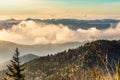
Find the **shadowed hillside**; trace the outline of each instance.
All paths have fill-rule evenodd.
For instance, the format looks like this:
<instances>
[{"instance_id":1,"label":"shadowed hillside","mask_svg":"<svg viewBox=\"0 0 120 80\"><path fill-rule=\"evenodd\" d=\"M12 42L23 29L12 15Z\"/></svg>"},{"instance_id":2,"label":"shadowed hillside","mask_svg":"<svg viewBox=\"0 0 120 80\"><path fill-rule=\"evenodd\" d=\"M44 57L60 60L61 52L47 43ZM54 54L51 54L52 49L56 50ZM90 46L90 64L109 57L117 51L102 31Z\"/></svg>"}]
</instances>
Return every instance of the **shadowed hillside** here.
<instances>
[{"instance_id":1,"label":"shadowed hillside","mask_svg":"<svg viewBox=\"0 0 120 80\"><path fill-rule=\"evenodd\" d=\"M85 45L75 49L69 49L68 51L64 51L60 53L58 53L54 55L50 55L36 59L24 64L26 69L25 73L26 75L26 79L29 80L34 80L32 79L38 80L42 79L43 80L62 80L60 79L67 80L88 80L89 76L91 79L89 80L94 80L97 78L101 78L96 80L103 80L101 79L105 77L105 80L112 80L110 79L115 73L116 75L116 65L118 62L119 57L120 59L120 41L113 41L101 40L97 40L99 41L94 41L90 43L86 43ZM108 77L109 79L106 78Z\"/></svg>"}]
</instances>

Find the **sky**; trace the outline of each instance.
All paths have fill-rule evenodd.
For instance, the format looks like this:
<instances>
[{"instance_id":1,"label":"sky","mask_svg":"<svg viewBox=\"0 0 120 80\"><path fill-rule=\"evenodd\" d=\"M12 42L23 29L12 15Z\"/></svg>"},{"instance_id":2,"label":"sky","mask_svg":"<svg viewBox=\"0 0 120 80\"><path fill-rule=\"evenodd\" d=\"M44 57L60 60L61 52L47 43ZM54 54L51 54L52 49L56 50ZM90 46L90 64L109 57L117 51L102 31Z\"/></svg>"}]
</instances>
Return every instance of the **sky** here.
<instances>
[{"instance_id":1,"label":"sky","mask_svg":"<svg viewBox=\"0 0 120 80\"><path fill-rule=\"evenodd\" d=\"M90 18L94 17L94 18L98 17L105 18L107 17L116 18L120 17L120 8L119 10L120 4L120 0L0 0L0 18L8 18L12 17L21 18L25 18L29 17L36 18Z\"/></svg>"}]
</instances>

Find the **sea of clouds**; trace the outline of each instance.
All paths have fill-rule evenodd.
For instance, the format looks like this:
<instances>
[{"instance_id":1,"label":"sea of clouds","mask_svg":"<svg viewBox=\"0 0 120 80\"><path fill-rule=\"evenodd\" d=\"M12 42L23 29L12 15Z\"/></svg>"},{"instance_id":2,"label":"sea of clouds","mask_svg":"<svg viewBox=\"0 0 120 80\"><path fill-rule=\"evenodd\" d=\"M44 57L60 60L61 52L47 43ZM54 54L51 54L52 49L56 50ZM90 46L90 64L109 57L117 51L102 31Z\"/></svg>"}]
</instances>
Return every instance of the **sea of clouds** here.
<instances>
[{"instance_id":1,"label":"sea of clouds","mask_svg":"<svg viewBox=\"0 0 120 80\"><path fill-rule=\"evenodd\" d=\"M120 39L120 24L119 22L115 28L111 27L107 29L100 30L95 28L96 27L92 27L86 30L84 29L78 28L80 29L74 30L70 29L69 27L61 24L57 25L53 24L39 23L32 21L22 21L17 25L13 25L11 28L7 29L1 29L0 32L0 40L3 40L12 42L22 44L28 45L37 44L57 44L71 42L77 42L90 41L98 39L103 39L116 40Z\"/></svg>"}]
</instances>

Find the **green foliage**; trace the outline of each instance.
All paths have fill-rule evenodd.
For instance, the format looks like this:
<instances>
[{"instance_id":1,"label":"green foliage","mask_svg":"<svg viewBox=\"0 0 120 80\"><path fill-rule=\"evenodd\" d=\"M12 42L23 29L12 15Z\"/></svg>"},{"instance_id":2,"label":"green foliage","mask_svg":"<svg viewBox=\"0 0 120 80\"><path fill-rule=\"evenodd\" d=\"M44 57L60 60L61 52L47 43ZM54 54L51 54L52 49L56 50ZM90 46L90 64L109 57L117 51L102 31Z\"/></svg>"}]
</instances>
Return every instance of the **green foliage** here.
<instances>
[{"instance_id":1,"label":"green foliage","mask_svg":"<svg viewBox=\"0 0 120 80\"><path fill-rule=\"evenodd\" d=\"M11 64L9 65L7 65L8 71L7 70L6 74L9 79L18 80L24 80L24 77L23 73L24 69L22 65L20 65L19 56L20 53L19 52L17 47L15 53L13 56L12 61L11 59Z\"/></svg>"}]
</instances>

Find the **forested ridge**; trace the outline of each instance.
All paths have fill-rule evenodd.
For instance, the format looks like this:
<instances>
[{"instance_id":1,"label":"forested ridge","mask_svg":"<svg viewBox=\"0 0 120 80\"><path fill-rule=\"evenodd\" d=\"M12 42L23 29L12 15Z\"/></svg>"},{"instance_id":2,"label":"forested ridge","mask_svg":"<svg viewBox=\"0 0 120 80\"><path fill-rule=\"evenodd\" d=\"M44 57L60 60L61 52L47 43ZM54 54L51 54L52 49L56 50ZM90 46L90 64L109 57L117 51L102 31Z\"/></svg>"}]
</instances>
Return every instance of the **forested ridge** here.
<instances>
[{"instance_id":1,"label":"forested ridge","mask_svg":"<svg viewBox=\"0 0 120 80\"><path fill-rule=\"evenodd\" d=\"M61 52L54 55L50 55L38 58L39 59L36 59L24 64L25 68L26 68L25 72L26 76L26 79L31 80L51 80L84 80L88 80L89 77L90 79L91 80L96 80L94 79L101 80L102 80L104 74L106 80L108 79L109 80L117 73L117 68L116 68L119 61L120 55L120 41L116 41L100 40L96 40L98 41L89 42L84 45L79 47L75 49L70 49L66 51ZM107 75L107 79L106 77Z\"/></svg>"}]
</instances>

